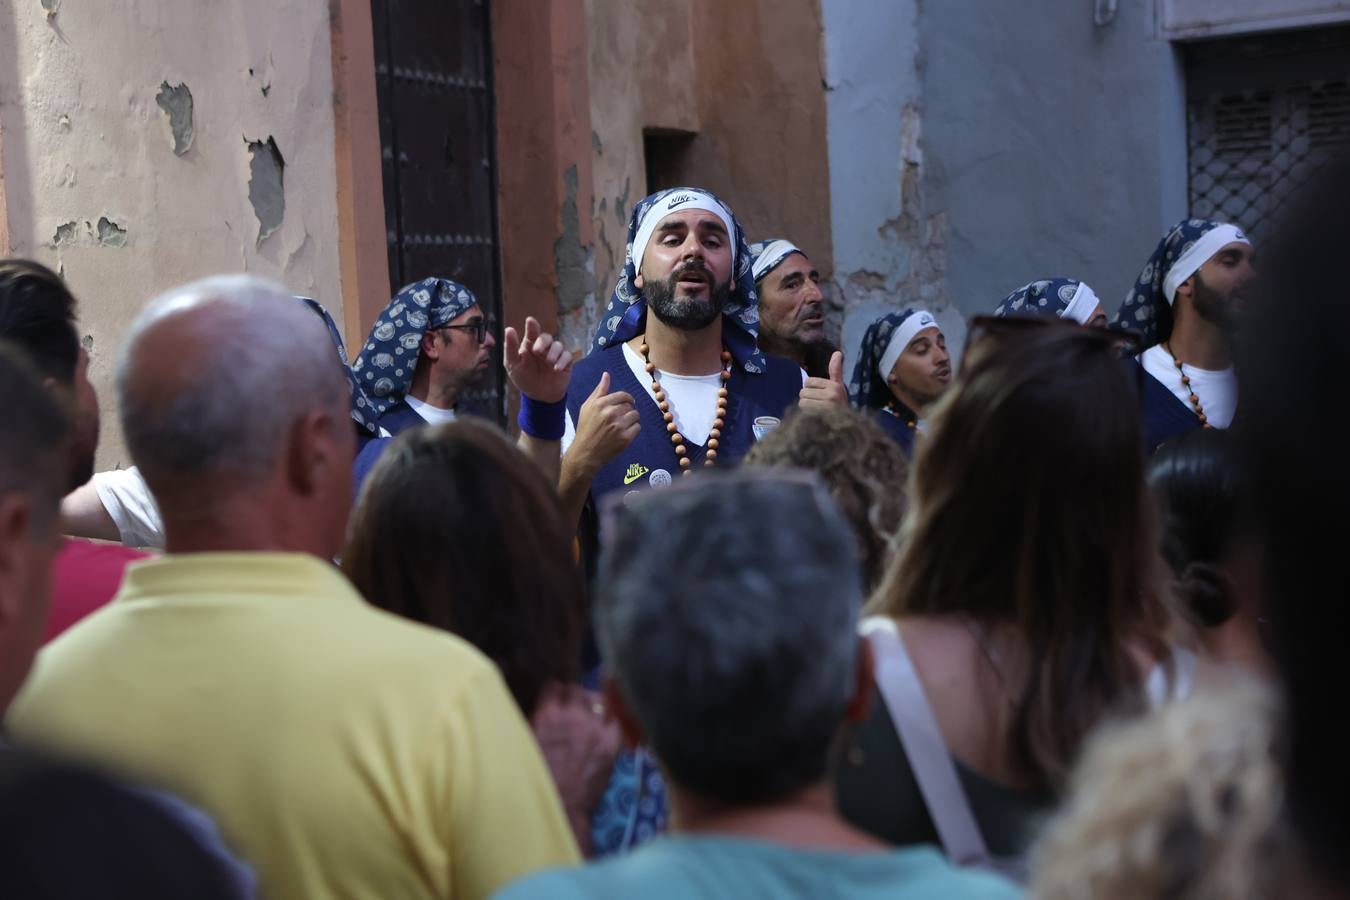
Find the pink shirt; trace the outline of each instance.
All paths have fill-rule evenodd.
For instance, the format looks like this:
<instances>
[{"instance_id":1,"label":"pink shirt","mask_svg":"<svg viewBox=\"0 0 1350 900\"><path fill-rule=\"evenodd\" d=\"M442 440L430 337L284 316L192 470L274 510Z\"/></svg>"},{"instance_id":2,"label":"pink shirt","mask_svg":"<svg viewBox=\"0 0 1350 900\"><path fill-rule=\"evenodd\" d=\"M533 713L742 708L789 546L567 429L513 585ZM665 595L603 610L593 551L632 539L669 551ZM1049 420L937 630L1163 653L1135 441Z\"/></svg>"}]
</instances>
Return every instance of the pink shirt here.
<instances>
[{"instance_id":1,"label":"pink shirt","mask_svg":"<svg viewBox=\"0 0 1350 900\"><path fill-rule=\"evenodd\" d=\"M145 553L116 544L110 544L67 538L54 562L51 606L44 643L50 641L84 617L109 602L119 589L128 564L147 557Z\"/></svg>"}]
</instances>

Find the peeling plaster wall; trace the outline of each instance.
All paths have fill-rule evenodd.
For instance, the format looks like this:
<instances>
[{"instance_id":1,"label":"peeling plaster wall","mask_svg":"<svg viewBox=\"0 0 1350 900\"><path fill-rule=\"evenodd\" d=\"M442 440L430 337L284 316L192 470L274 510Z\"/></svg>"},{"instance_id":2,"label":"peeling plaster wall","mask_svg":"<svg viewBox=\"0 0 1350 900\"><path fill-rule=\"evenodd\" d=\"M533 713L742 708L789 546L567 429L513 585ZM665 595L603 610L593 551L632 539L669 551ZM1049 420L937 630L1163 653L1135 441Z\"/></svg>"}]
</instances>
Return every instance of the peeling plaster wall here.
<instances>
[{"instance_id":1,"label":"peeling plaster wall","mask_svg":"<svg viewBox=\"0 0 1350 900\"><path fill-rule=\"evenodd\" d=\"M33 257L63 272L80 301L81 324L104 412L100 467L126 464L113 401L112 372L126 326L149 297L189 279L241 269L276 279L291 289L320 299L343 322L339 280L332 72L328 4L303 0L176 0L172 3L113 0L81 4L14 0L0 7L0 148L3 155L3 191L11 254ZM250 142L259 142L267 159L260 171L250 160ZM260 238L259 208L275 227ZM286 167L271 166L273 148Z\"/></svg>"},{"instance_id":2,"label":"peeling plaster wall","mask_svg":"<svg viewBox=\"0 0 1350 900\"><path fill-rule=\"evenodd\" d=\"M967 313L988 312L1011 290L1037 277L1066 276L1088 280L1110 310L1119 305L1163 231L1186 212L1186 129L1183 80L1174 47L1153 37L1153 3L1121 2L1114 23L1096 28L1088 3L1068 15L1052 0L1034 0L1023 5L991 4L981 17L963 13L957 4L923 3L918 18L923 44L924 151L927 161L927 196L948 215L946 292L952 304Z\"/></svg>"},{"instance_id":3,"label":"peeling plaster wall","mask_svg":"<svg viewBox=\"0 0 1350 900\"><path fill-rule=\"evenodd\" d=\"M661 0L586 0L591 98L595 295L593 304L575 316L568 345L585 346L625 260L627 223L634 205L648 193L643 144L643 129L663 129L694 134L681 169L686 181L714 190L729 203L752 239L786 236L803 247L827 279L834 263L829 219L830 189L825 138L825 99L820 58L821 22L819 0Z\"/></svg>"},{"instance_id":4,"label":"peeling plaster wall","mask_svg":"<svg viewBox=\"0 0 1350 900\"><path fill-rule=\"evenodd\" d=\"M866 324L885 312L911 305L926 305L943 324L950 346L959 347L965 327L959 315L948 309L942 281L946 265L946 215L926 197L923 174L925 169L924 110L919 64L918 0L892 0L886 3L857 3L852 0L822 0L829 157L830 217L834 243L834 286L844 311L843 338L846 371L850 371Z\"/></svg>"},{"instance_id":5,"label":"peeling plaster wall","mask_svg":"<svg viewBox=\"0 0 1350 900\"><path fill-rule=\"evenodd\" d=\"M835 245L835 283L846 307L845 344L849 367L866 323L887 310L922 303L935 311L954 350L964 344L964 315L988 312L1011 290L1035 278L1064 275L1088 280L1109 307L1117 305L1163 229L1185 212L1185 125L1183 81L1174 48L1153 36L1152 2L1121 2L1115 23L1095 28L1088 3L1070 13L1051 0L1020 4L989 4L974 16L966 4L896 0L886 3L822 0L828 92L831 216Z\"/></svg>"}]
</instances>

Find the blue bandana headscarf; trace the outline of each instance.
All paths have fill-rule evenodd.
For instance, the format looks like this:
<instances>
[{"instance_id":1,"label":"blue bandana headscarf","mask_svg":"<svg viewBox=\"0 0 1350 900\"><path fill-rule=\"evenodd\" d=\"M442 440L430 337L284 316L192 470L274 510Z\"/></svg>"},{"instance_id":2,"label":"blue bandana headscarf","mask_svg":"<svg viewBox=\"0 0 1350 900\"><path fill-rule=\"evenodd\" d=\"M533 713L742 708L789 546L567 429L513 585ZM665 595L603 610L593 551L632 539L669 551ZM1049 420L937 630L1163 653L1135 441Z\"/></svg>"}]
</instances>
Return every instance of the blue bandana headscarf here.
<instances>
[{"instance_id":1,"label":"blue bandana headscarf","mask_svg":"<svg viewBox=\"0 0 1350 900\"><path fill-rule=\"evenodd\" d=\"M594 340L591 352L618 346L644 331L647 305L641 290L633 285L638 273L634 260L634 244L648 215L663 216L663 209L653 209L660 203L680 192L701 194L711 198L730 214L728 207L706 190L682 187L662 191L647 197L635 207L628 226L626 259ZM757 346L758 326L758 299L752 275L752 262L740 223L732 216L735 247L733 274L735 286L723 307L723 341L735 360L750 374L759 374L765 371L766 363Z\"/></svg>"},{"instance_id":2,"label":"blue bandana headscarf","mask_svg":"<svg viewBox=\"0 0 1350 900\"><path fill-rule=\"evenodd\" d=\"M348 359L342 337L332 317L323 305L310 297L296 297L322 319L331 340L337 352L349 384L351 418L361 430L372 436L377 436L379 432L369 401L348 364Z\"/></svg>"},{"instance_id":3,"label":"blue bandana headscarf","mask_svg":"<svg viewBox=\"0 0 1350 900\"><path fill-rule=\"evenodd\" d=\"M752 275L757 284L793 253L805 255L800 249L790 242L784 239L769 239L748 245L752 262Z\"/></svg>"},{"instance_id":4,"label":"blue bandana headscarf","mask_svg":"<svg viewBox=\"0 0 1350 900\"><path fill-rule=\"evenodd\" d=\"M892 395L884 382L890 371L883 364L897 331L908 324L907 331L935 326L936 322L927 310L910 308L903 311L886 314L869 325L862 339L859 354L849 386L849 394L854 406L861 409L879 409L887 405ZM907 346L912 336L904 341ZM899 346L899 351L903 352L904 346Z\"/></svg>"},{"instance_id":5,"label":"blue bandana headscarf","mask_svg":"<svg viewBox=\"0 0 1350 900\"><path fill-rule=\"evenodd\" d=\"M474 294L461 284L447 279L433 277L406 286L399 291L376 320L352 369L365 392L375 416L379 416L404 397L412 381L420 353L422 337L428 330L441 327L478 304Z\"/></svg>"},{"instance_id":6,"label":"blue bandana headscarf","mask_svg":"<svg viewBox=\"0 0 1350 900\"><path fill-rule=\"evenodd\" d=\"M1068 318L1085 325L1100 302L1089 286L1079 280L1067 278L1055 278L1032 282L1014 291L1002 300L994 312L995 316L1039 314Z\"/></svg>"},{"instance_id":7,"label":"blue bandana headscarf","mask_svg":"<svg viewBox=\"0 0 1350 900\"><path fill-rule=\"evenodd\" d=\"M1175 285L1169 285L1169 275L1179 262L1185 260L1185 268L1189 269L1179 281L1185 280L1225 244L1234 241L1248 242L1246 236L1234 226L1210 220L1186 219L1174 226L1162 239L1144 267L1112 323L1111 327L1139 331L1143 336L1145 349L1169 339L1172 321L1171 303Z\"/></svg>"}]
</instances>

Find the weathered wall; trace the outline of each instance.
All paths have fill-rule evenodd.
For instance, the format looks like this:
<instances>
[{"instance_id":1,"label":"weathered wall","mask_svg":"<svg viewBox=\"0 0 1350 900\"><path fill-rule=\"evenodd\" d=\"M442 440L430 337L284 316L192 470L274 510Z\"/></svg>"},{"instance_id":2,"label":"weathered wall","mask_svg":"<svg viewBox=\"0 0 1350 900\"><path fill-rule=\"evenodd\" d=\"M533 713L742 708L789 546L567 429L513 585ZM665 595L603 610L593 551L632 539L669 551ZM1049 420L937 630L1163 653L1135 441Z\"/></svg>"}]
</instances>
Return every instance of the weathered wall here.
<instances>
[{"instance_id":1,"label":"weathered wall","mask_svg":"<svg viewBox=\"0 0 1350 900\"><path fill-rule=\"evenodd\" d=\"M179 0L169 3L107 0L92 5L44 0L14 0L0 8L0 134L9 254L32 256L62 271L81 301L81 327L106 416L100 467L127 462L116 424L110 375L126 326L146 300L179 282L219 272L245 270L278 279L294 291L320 298L342 322L335 173L333 95L328 4L311 0Z\"/></svg>"},{"instance_id":2,"label":"weathered wall","mask_svg":"<svg viewBox=\"0 0 1350 900\"><path fill-rule=\"evenodd\" d=\"M924 3L920 10L925 178L927 200L947 217L945 292L950 302L965 313L989 312L1007 292L1034 278L1064 275L1086 279L1112 309L1121 301L1163 229L1185 213L1185 128L1183 83L1173 46L1154 38L1153 3L1137 0L1121 2L1114 23L1095 27L1089 3L1069 15L1053 0L1036 0L1028 4L991 4L981 16L971 16L957 4Z\"/></svg>"},{"instance_id":3,"label":"weathered wall","mask_svg":"<svg viewBox=\"0 0 1350 900\"><path fill-rule=\"evenodd\" d=\"M595 256L595 299L567 334L572 346L584 346L625 260L627 223L633 207L647 192L642 130L667 129L694 134L680 169L685 181L711 189L730 204L752 240L770 236L788 237L808 251L826 277L833 267L833 251L828 213L830 188L825 133L825 104L820 55L820 13L818 0L685 0L678 2L587 0L593 145Z\"/></svg>"},{"instance_id":4,"label":"weathered wall","mask_svg":"<svg viewBox=\"0 0 1350 900\"><path fill-rule=\"evenodd\" d=\"M945 312L944 282L946 218L941 208L927 199L923 179L926 153L917 25L918 0L896 0L886 3L856 3L851 0L822 0L828 120L830 215L834 244L833 286L844 309L843 340L847 369L851 370L860 338L868 323L886 311L922 304L937 314L952 339L963 332L958 318Z\"/></svg>"}]
</instances>

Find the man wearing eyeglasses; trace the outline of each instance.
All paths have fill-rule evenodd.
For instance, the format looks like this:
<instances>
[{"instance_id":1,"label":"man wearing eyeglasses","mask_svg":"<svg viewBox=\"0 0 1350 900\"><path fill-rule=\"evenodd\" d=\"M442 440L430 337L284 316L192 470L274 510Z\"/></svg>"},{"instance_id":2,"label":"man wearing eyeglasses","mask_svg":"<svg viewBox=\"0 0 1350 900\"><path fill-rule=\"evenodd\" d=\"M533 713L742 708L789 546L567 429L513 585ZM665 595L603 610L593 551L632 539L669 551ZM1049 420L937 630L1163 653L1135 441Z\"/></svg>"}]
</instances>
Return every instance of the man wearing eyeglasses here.
<instances>
[{"instance_id":1,"label":"man wearing eyeglasses","mask_svg":"<svg viewBox=\"0 0 1350 900\"><path fill-rule=\"evenodd\" d=\"M464 391L488 372L495 339L487 329L486 318L473 293L457 282L439 278L429 278L401 289L378 318L352 367L375 409L379 425L393 436L415 426L453 421L459 413L476 414L477 410L461 409L460 399Z\"/></svg>"},{"instance_id":2,"label":"man wearing eyeglasses","mask_svg":"<svg viewBox=\"0 0 1350 900\"><path fill-rule=\"evenodd\" d=\"M483 378L491 367L491 352L496 343L473 292L458 282L433 277L408 285L397 293L375 322L352 367L381 428L390 435L427 424L435 425L453 421L460 415L482 415L481 411L461 401L465 390ZM530 317L522 333L506 328L504 361L508 377L520 393L542 403L561 403L571 376L571 355ZM556 482L558 465L558 442L523 435L519 444ZM378 439L366 445L355 460L354 471L358 487L388 441Z\"/></svg>"}]
</instances>

